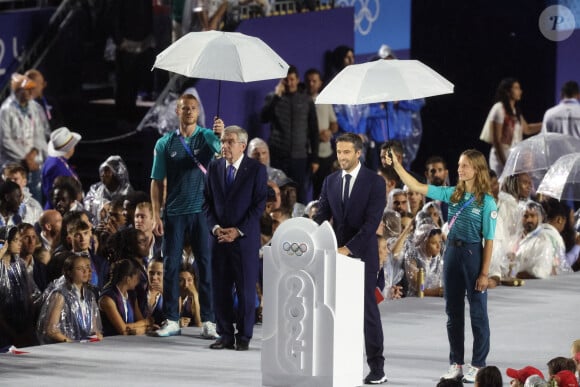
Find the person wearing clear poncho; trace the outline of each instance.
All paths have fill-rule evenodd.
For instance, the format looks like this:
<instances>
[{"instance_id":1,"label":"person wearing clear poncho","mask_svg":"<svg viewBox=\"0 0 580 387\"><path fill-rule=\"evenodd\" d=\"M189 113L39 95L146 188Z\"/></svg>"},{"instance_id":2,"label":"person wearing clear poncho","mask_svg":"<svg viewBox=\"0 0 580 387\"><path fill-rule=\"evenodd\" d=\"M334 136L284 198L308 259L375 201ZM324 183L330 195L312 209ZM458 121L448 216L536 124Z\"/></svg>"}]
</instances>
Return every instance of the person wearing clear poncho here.
<instances>
[{"instance_id":1,"label":"person wearing clear poncho","mask_svg":"<svg viewBox=\"0 0 580 387\"><path fill-rule=\"evenodd\" d=\"M111 155L99 167L99 173L100 181L91 185L89 190L83 201L85 209L93 215L94 219L98 219L99 211L105 203L109 202L116 196L124 196L134 191L129 180L129 175L127 166L123 159L117 155Z\"/></svg>"},{"instance_id":2,"label":"person wearing clear poncho","mask_svg":"<svg viewBox=\"0 0 580 387\"><path fill-rule=\"evenodd\" d=\"M377 279L377 285L381 290L385 298L390 299L398 299L402 297L402 289L406 286L404 282L405 278L401 260L399 255L398 240L402 231L401 216L398 212L390 209L385 209L383 215L381 223L377 232L379 236L379 263L382 268Z\"/></svg>"},{"instance_id":3,"label":"person wearing clear poncho","mask_svg":"<svg viewBox=\"0 0 580 387\"><path fill-rule=\"evenodd\" d=\"M423 205L421 209L416 215L417 221L423 222L428 220L432 221L435 226L443 230L444 225L443 220L441 216L441 208L439 204L435 201L431 201Z\"/></svg>"},{"instance_id":4,"label":"person wearing clear poncho","mask_svg":"<svg viewBox=\"0 0 580 387\"><path fill-rule=\"evenodd\" d=\"M515 254L511 255L510 267L511 275L520 278L547 278L551 276L571 271L570 267L565 258L565 250L564 243L560 235L548 232L542 224L544 219L544 211L542 207L539 203L530 200L526 202L522 212L521 221L521 230L518 234L522 238L517 242Z\"/></svg>"},{"instance_id":5,"label":"person wearing clear poncho","mask_svg":"<svg viewBox=\"0 0 580 387\"><path fill-rule=\"evenodd\" d=\"M494 287L500 284L500 279L508 279L511 275L509 267L511 262L508 258L515 250L517 242L521 235L521 211L519 206L522 201L528 200L531 192L531 179L527 173L523 173L504 177L502 181L497 203L498 212L496 225L496 229L491 259L489 277L490 277L489 286Z\"/></svg>"},{"instance_id":6,"label":"person wearing clear poncho","mask_svg":"<svg viewBox=\"0 0 580 387\"><path fill-rule=\"evenodd\" d=\"M0 249L0 351L7 346L13 345L21 347L35 344L33 330L33 302L37 297L39 293L31 277L28 273L24 262L19 255L21 249L20 234L16 226L9 228L0 228L0 238L5 243Z\"/></svg>"},{"instance_id":7,"label":"person wearing clear poncho","mask_svg":"<svg viewBox=\"0 0 580 387\"><path fill-rule=\"evenodd\" d=\"M71 342L95 338L102 339L101 319L95 294L88 286L91 275L90 259L84 256L76 255L70 255L65 259L63 267L63 276L53 281L43 293L44 302L39 317L37 328L38 337L41 344L46 344L62 342Z\"/></svg>"},{"instance_id":8,"label":"person wearing clear poncho","mask_svg":"<svg viewBox=\"0 0 580 387\"><path fill-rule=\"evenodd\" d=\"M247 152L248 157L253 158L259 161L266 166L268 178L268 180L274 181L279 187L283 182L288 180L287 175L280 169L275 168L271 167L270 162L270 153L268 144L265 141L258 137L254 138L248 143Z\"/></svg>"},{"instance_id":9,"label":"person wearing clear poncho","mask_svg":"<svg viewBox=\"0 0 580 387\"><path fill-rule=\"evenodd\" d=\"M418 273L420 269L424 269L424 296L443 296L443 289L442 285L443 275L443 256L444 246L442 242L442 232L440 228L432 222L430 218L425 218L422 223L419 222L412 237L406 242L404 253L404 268L408 286L406 292L406 296L419 296Z\"/></svg>"}]
</instances>

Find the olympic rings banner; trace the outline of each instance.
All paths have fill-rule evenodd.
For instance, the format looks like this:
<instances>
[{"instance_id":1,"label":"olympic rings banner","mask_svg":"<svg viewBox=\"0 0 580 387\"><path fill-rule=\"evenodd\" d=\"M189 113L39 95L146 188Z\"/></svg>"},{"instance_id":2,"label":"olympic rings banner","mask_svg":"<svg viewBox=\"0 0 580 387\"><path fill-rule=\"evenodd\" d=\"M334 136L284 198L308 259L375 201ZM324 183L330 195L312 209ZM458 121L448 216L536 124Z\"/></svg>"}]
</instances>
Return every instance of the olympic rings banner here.
<instances>
[{"instance_id":1,"label":"olympic rings banner","mask_svg":"<svg viewBox=\"0 0 580 387\"><path fill-rule=\"evenodd\" d=\"M411 0L335 0L335 7L354 7L355 54L368 56L376 53L382 44L386 44L396 51L407 53L410 51L411 25Z\"/></svg>"}]
</instances>

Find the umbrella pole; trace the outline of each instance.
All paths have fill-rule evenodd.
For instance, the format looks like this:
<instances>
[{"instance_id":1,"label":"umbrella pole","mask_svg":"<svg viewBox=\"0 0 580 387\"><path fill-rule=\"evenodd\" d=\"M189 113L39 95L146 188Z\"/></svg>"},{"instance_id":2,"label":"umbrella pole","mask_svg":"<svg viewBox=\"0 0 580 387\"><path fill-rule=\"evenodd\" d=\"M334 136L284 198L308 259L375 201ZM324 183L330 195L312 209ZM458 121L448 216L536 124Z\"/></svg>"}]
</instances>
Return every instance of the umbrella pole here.
<instances>
[{"instance_id":1,"label":"umbrella pole","mask_svg":"<svg viewBox=\"0 0 580 387\"><path fill-rule=\"evenodd\" d=\"M388 114L389 114L388 107L388 102L385 102L385 109L386 127L386 141L388 142L390 139L389 127Z\"/></svg>"},{"instance_id":2,"label":"umbrella pole","mask_svg":"<svg viewBox=\"0 0 580 387\"><path fill-rule=\"evenodd\" d=\"M217 108L217 112L216 117L219 118L220 114L220 110L221 92L221 80L219 80L218 83L218 95Z\"/></svg>"},{"instance_id":3,"label":"umbrella pole","mask_svg":"<svg viewBox=\"0 0 580 387\"><path fill-rule=\"evenodd\" d=\"M386 141L387 143L390 139L389 128L389 124L388 117L389 111L388 106L388 102L385 102L385 110L386 128ZM390 148L388 148L388 155L391 160L393 156Z\"/></svg>"}]
</instances>

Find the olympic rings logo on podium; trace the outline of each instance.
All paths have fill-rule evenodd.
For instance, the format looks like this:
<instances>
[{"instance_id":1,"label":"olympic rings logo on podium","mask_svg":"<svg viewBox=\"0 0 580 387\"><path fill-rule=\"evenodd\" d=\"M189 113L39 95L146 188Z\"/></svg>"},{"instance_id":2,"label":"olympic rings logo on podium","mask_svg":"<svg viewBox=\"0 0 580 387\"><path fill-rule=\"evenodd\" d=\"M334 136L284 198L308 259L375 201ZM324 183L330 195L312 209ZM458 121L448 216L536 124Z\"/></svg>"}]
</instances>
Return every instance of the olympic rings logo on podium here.
<instances>
[{"instance_id":1,"label":"olympic rings logo on podium","mask_svg":"<svg viewBox=\"0 0 580 387\"><path fill-rule=\"evenodd\" d=\"M291 256L295 255L297 256L301 256L307 252L308 250L308 246L306 243L290 242L285 242L281 245L283 250L287 255Z\"/></svg>"}]
</instances>

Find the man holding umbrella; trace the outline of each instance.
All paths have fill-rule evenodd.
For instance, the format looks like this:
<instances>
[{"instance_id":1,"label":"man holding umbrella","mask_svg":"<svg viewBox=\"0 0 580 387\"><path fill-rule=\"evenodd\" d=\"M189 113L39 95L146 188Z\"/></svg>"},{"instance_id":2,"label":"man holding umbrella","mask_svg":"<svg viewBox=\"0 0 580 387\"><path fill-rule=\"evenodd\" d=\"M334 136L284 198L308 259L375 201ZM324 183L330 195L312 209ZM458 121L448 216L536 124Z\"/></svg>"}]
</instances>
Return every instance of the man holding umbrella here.
<instances>
[{"instance_id":1,"label":"man holding umbrella","mask_svg":"<svg viewBox=\"0 0 580 387\"><path fill-rule=\"evenodd\" d=\"M201 318L203 322L203 336L212 339L218 337L215 328L212 301L211 256L209 246L209 233L202 207L205 176L207 172L207 167L215 154L221 151L220 137L224 127L223 121L217 117L214 121L213 130L200 127L196 124L199 112L199 103L192 94L184 94L178 99L176 111L179 121L179 129L168 133L158 140L155 146L151 179L151 198L155 223L155 230L158 235L164 234L163 254L164 258L164 299L163 312L165 320L160 328L155 332L155 336L166 337L180 334L178 305L179 295L178 273L182 258L182 251L186 235L189 239L198 265L200 276L199 292L200 296ZM160 214L163 203L163 223Z\"/></svg>"}]
</instances>

